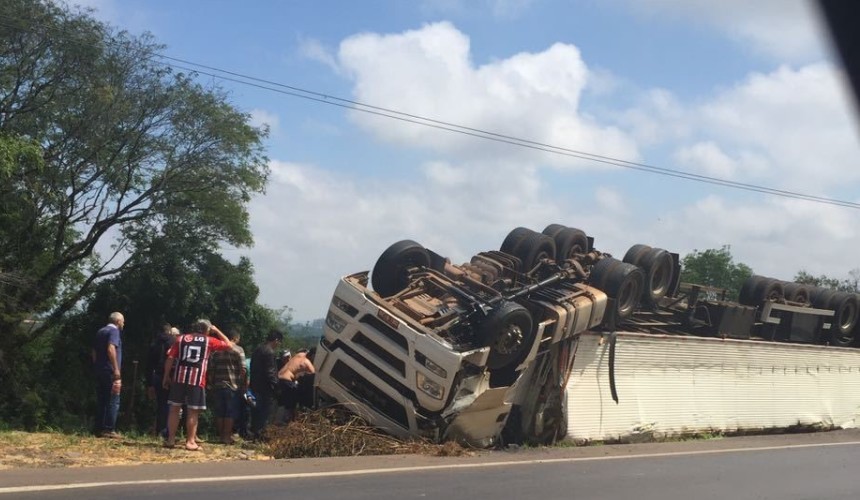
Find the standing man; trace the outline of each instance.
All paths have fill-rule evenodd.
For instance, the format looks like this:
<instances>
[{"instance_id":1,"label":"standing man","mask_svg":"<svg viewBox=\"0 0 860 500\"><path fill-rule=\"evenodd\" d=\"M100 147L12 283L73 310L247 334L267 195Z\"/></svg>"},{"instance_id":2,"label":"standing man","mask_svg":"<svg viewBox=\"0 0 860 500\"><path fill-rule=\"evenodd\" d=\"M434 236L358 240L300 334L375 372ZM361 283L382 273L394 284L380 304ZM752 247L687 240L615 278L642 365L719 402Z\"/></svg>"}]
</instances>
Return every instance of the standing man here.
<instances>
[{"instance_id":1,"label":"standing man","mask_svg":"<svg viewBox=\"0 0 860 500\"><path fill-rule=\"evenodd\" d=\"M197 432L199 412L206 409L206 398L205 389L208 360L213 351L222 351L232 349L232 344L222 332L207 320L201 318L192 326L192 333L181 335L168 351L164 369L162 384L164 388L169 388L168 403L170 407L168 418L168 433L165 443L165 447L174 447L180 409L184 404L187 408L186 423L186 441L185 448L190 451L197 451L201 449L197 442ZM217 337L209 337L210 333Z\"/></svg>"},{"instance_id":2,"label":"standing man","mask_svg":"<svg viewBox=\"0 0 860 500\"><path fill-rule=\"evenodd\" d=\"M166 322L151 345L148 353L146 378L147 390L147 397L156 402L156 417L155 430L156 434L166 438L167 434L167 417L169 412L168 397L168 390L162 387L163 372L168 350L175 343L180 331Z\"/></svg>"},{"instance_id":3,"label":"standing man","mask_svg":"<svg viewBox=\"0 0 860 500\"><path fill-rule=\"evenodd\" d=\"M256 398L256 403L251 412L251 434L254 439L260 439L263 432L268 422L270 410L275 397L275 392L278 382L275 354L283 339L283 334L277 330L272 330L266 338L266 342L262 344L253 352L251 360L251 388Z\"/></svg>"},{"instance_id":4,"label":"standing man","mask_svg":"<svg viewBox=\"0 0 860 500\"><path fill-rule=\"evenodd\" d=\"M223 444L233 444L233 424L239 417L240 405L244 406L243 396L247 388L245 381L246 377L244 364L245 358L244 350L239 346L240 336L238 332L234 330L230 332L230 339L234 346L230 350L214 352L211 358L211 383L215 397L215 421L218 434Z\"/></svg>"},{"instance_id":5,"label":"standing man","mask_svg":"<svg viewBox=\"0 0 860 500\"><path fill-rule=\"evenodd\" d=\"M96 389L97 403L95 419L94 434L99 437L117 438L121 436L116 431L116 424L120 403L120 395L122 386L121 377L122 349L121 332L124 326L124 316L119 312L114 312L109 315L108 324L97 331L91 352L96 380Z\"/></svg>"},{"instance_id":6,"label":"standing man","mask_svg":"<svg viewBox=\"0 0 860 500\"><path fill-rule=\"evenodd\" d=\"M315 373L314 367L308 356L308 349L300 348L295 355L291 356L278 373L279 385L281 389L281 403L284 408L283 423L288 423L294 419L296 407L299 401L300 391L300 378L306 375L311 375Z\"/></svg>"}]
</instances>

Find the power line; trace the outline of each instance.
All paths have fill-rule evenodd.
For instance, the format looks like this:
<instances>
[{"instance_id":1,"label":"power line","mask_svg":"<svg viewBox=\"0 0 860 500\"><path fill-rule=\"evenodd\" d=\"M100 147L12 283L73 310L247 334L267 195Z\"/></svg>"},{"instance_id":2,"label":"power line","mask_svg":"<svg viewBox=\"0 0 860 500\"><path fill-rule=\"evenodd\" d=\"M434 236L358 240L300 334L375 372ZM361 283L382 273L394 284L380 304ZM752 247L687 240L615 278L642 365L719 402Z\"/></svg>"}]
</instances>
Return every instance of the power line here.
<instances>
[{"instance_id":1,"label":"power line","mask_svg":"<svg viewBox=\"0 0 860 500\"><path fill-rule=\"evenodd\" d=\"M491 141L574 158L621 167L633 170L730 188L788 198L860 210L860 203L853 202L714 177L591 153L476 128L343 98L278 82L166 55L152 51L149 60L165 66L286 95L396 120ZM67 41L83 45L92 45L72 38L70 33L66 30L40 25L47 30L63 33ZM0 25L17 30L28 31L25 27L8 24L0 21ZM29 31L34 31L30 24Z\"/></svg>"},{"instance_id":2,"label":"power line","mask_svg":"<svg viewBox=\"0 0 860 500\"><path fill-rule=\"evenodd\" d=\"M176 67L208 76L253 86L280 93L377 115L484 139L561 155L662 175L766 194L853 208L860 208L860 203L851 202L734 181L605 156L539 142L466 126L337 97L227 70L161 54L154 54L156 57L193 66L193 68L168 63L169 66ZM195 68L201 68L243 79L239 80ZM286 92L265 85L288 89ZM245 80L262 83L266 85L252 84Z\"/></svg>"}]
</instances>

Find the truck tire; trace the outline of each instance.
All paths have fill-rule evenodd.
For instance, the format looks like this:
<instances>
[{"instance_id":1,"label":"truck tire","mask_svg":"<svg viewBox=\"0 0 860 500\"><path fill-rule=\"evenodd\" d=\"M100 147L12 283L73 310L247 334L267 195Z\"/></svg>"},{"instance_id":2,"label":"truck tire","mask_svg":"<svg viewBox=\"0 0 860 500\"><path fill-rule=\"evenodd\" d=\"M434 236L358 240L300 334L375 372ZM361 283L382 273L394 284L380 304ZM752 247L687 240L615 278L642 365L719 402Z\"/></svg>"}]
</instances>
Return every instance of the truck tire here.
<instances>
[{"instance_id":1,"label":"truck tire","mask_svg":"<svg viewBox=\"0 0 860 500\"><path fill-rule=\"evenodd\" d=\"M373 289L382 297L389 297L403 290L408 284L409 276L407 270L413 267L429 267L431 258L427 250L417 242L410 240L403 240L389 246L380 256L373 269L371 280Z\"/></svg>"},{"instance_id":2,"label":"truck tire","mask_svg":"<svg viewBox=\"0 0 860 500\"><path fill-rule=\"evenodd\" d=\"M559 224L551 224L547 226L541 233L554 238L560 231L566 229L567 227L563 225Z\"/></svg>"},{"instance_id":3,"label":"truck tire","mask_svg":"<svg viewBox=\"0 0 860 500\"><path fill-rule=\"evenodd\" d=\"M636 265L644 271L644 282L642 298L643 303L651 307L655 307L661 298L667 295L672 285L674 277L674 262L670 253L664 249L656 248L651 248L641 257Z\"/></svg>"},{"instance_id":4,"label":"truck tire","mask_svg":"<svg viewBox=\"0 0 860 500\"><path fill-rule=\"evenodd\" d=\"M629 318L639 306L644 282L644 272L638 267L629 263L625 263L613 258L603 258L592 269L590 277L590 284L603 291L611 298L615 299L615 309L611 312L617 321Z\"/></svg>"},{"instance_id":5,"label":"truck tire","mask_svg":"<svg viewBox=\"0 0 860 500\"><path fill-rule=\"evenodd\" d=\"M644 255L649 251L650 251L652 247L642 244L635 244L627 251L622 261L628 263L635 265L639 265L639 262Z\"/></svg>"},{"instance_id":6,"label":"truck tire","mask_svg":"<svg viewBox=\"0 0 860 500\"><path fill-rule=\"evenodd\" d=\"M856 294L845 292L838 292L833 295L828 303L828 309L834 310L834 316L831 325L830 341L832 345L847 347L852 345L855 341L854 333L860 311L860 305Z\"/></svg>"},{"instance_id":7,"label":"truck tire","mask_svg":"<svg viewBox=\"0 0 860 500\"><path fill-rule=\"evenodd\" d=\"M784 291L785 299L788 301L807 305L811 303L811 295L813 291L813 287L803 284L791 282L784 283Z\"/></svg>"},{"instance_id":8,"label":"truck tire","mask_svg":"<svg viewBox=\"0 0 860 500\"><path fill-rule=\"evenodd\" d=\"M757 306L762 304L767 301L776 301L784 299L784 289L781 281L771 278L766 278L758 284L755 289L752 296L753 304Z\"/></svg>"},{"instance_id":9,"label":"truck tire","mask_svg":"<svg viewBox=\"0 0 860 500\"><path fill-rule=\"evenodd\" d=\"M757 287L768 278L758 275L752 275L745 281L740 290L738 302L743 305L750 306L755 306L759 305L754 298L754 293Z\"/></svg>"},{"instance_id":10,"label":"truck tire","mask_svg":"<svg viewBox=\"0 0 860 500\"><path fill-rule=\"evenodd\" d=\"M556 247L556 260L561 261L572 258L577 254L583 254L588 252L588 239L585 232L576 228L562 228L553 235Z\"/></svg>"},{"instance_id":11,"label":"truck tire","mask_svg":"<svg viewBox=\"0 0 860 500\"><path fill-rule=\"evenodd\" d=\"M478 340L483 345L490 347L490 351L487 361L487 367L491 370L498 370L522 361L533 343L536 331L533 327L533 320L531 314L524 306L512 301L504 301L497 306L480 324L477 329Z\"/></svg>"},{"instance_id":12,"label":"truck tire","mask_svg":"<svg viewBox=\"0 0 860 500\"><path fill-rule=\"evenodd\" d=\"M499 250L510 255L515 255L516 250L524 238L529 235L534 233L533 230L523 227L517 227L508 234L504 240Z\"/></svg>"},{"instance_id":13,"label":"truck tire","mask_svg":"<svg viewBox=\"0 0 860 500\"><path fill-rule=\"evenodd\" d=\"M821 309L829 309L831 299L835 296L837 292L831 289L820 287L816 287L813 291L811 298L811 302L813 307Z\"/></svg>"},{"instance_id":14,"label":"truck tire","mask_svg":"<svg viewBox=\"0 0 860 500\"><path fill-rule=\"evenodd\" d=\"M527 235L516 247L514 255L520 259L522 263L521 272L526 273L532 269L543 259L550 259L555 260L556 256L556 248L555 241L550 237L541 233L532 232L532 234Z\"/></svg>"}]
</instances>

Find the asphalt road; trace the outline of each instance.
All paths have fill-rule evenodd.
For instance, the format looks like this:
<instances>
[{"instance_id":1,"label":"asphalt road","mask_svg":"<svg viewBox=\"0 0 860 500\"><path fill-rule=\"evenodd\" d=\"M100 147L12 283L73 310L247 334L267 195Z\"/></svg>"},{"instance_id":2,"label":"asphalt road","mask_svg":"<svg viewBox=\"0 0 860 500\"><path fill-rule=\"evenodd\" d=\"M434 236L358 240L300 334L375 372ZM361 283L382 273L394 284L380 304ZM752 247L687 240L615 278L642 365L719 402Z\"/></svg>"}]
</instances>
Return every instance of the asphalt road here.
<instances>
[{"instance_id":1,"label":"asphalt road","mask_svg":"<svg viewBox=\"0 0 860 500\"><path fill-rule=\"evenodd\" d=\"M497 498L683 500L804 499L831 500L860 498L860 431L840 431L824 433L736 438L692 442L572 448L485 453L475 457L455 458L419 457L368 457L337 459L309 459L286 461L192 464L81 469L0 471L0 498L170 498L197 499L238 498L369 499L378 500L415 498L452 500Z\"/></svg>"}]
</instances>

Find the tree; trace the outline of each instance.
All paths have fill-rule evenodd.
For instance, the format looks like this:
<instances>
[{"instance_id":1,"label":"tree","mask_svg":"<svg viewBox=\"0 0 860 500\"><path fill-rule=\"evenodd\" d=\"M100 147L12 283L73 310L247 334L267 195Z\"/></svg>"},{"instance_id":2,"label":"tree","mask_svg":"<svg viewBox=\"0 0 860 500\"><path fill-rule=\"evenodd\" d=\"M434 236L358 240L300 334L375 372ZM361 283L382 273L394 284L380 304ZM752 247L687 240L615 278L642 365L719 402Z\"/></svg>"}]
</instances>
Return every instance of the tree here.
<instances>
[{"instance_id":1,"label":"tree","mask_svg":"<svg viewBox=\"0 0 860 500\"><path fill-rule=\"evenodd\" d=\"M794 282L842 291L853 292L860 292L860 269L854 269L849 272L849 277L845 279L832 278L822 274L816 277L804 270L798 271L794 278Z\"/></svg>"},{"instance_id":2,"label":"tree","mask_svg":"<svg viewBox=\"0 0 860 500\"><path fill-rule=\"evenodd\" d=\"M132 257L162 238L166 226L190 244L216 245L223 242L239 246L251 243L246 206L252 195L263 191L269 171L261 143L267 131L248 126L248 116L236 110L219 89L200 86L191 75L179 73L161 63L156 54L163 48L148 35L137 37L114 30L83 12L44 0L6 0L0 32L0 197L3 208L0 232L0 330L7 352L31 343L49 331L91 291L96 282L146 262ZM99 256L94 250L107 239L114 242L107 256ZM41 320L28 329L20 328L22 320L37 317Z\"/></svg>"},{"instance_id":3,"label":"tree","mask_svg":"<svg viewBox=\"0 0 860 500\"><path fill-rule=\"evenodd\" d=\"M681 278L683 282L699 284L713 287L727 289L727 299L736 300L743 282L753 274L753 270L745 264L734 262L728 244L719 249L708 249L703 251L695 250L682 258L682 267Z\"/></svg>"}]
</instances>

